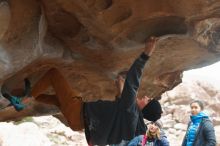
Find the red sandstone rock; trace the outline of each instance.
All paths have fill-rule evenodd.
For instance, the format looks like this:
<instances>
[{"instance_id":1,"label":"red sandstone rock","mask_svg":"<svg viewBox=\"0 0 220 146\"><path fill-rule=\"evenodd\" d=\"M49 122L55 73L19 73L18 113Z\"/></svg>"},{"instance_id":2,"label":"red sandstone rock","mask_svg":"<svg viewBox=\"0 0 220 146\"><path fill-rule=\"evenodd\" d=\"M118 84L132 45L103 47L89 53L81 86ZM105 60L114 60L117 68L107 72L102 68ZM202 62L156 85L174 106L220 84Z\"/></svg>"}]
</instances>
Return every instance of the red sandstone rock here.
<instances>
[{"instance_id":1,"label":"red sandstone rock","mask_svg":"<svg viewBox=\"0 0 220 146\"><path fill-rule=\"evenodd\" d=\"M143 49L145 40L150 36L161 36L155 52L148 63L139 92L140 96L146 94L154 98L160 95L165 91L173 88L181 82L181 75L182 71L211 64L219 60L220 41L220 4L219 0L206 1L202 0L177 0L157 1L151 0L147 1L143 0L135 1L121 0L117 1L107 0L83 0L79 1L69 0L22 0L18 1L14 0L9 1L1 0L0 3L0 84L5 86L12 91L22 87L22 80L27 76L33 85L45 71L52 67L56 67L60 69L71 84L73 88L79 91L86 100L108 99L112 100L114 97L115 89L113 80L118 72L128 68L132 62ZM53 94L53 90L47 91Z\"/></svg>"}]
</instances>

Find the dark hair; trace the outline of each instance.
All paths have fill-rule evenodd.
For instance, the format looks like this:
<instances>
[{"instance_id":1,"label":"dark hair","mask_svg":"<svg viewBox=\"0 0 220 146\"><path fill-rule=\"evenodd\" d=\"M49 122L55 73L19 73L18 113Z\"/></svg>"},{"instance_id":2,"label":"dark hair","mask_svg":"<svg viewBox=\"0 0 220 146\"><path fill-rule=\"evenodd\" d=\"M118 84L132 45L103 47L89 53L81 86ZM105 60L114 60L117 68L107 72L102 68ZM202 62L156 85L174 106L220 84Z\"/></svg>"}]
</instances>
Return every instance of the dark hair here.
<instances>
[{"instance_id":1,"label":"dark hair","mask_svg":"<svg viewBox=\"0 0 220 146\"><path fill-rule=\"evenodd\" d=\"M202 101L198 100L195 100L191 102L190 105L190 107L193 103L197 103L200 107L202 111L204 108L204 103Z\"/></svg>"}]
</instances>

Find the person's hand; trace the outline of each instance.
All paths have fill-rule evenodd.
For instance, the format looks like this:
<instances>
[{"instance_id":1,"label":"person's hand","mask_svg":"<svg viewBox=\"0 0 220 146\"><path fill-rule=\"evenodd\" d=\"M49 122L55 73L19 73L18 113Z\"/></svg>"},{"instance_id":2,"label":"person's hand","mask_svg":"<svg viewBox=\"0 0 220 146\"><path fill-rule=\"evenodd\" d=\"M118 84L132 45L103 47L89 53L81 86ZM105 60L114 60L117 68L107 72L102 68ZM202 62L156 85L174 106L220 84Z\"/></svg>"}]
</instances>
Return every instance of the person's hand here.
<instances>
[{"instance_id":1,"label":"person's hand","mask_svg":"<svg viewBox=\"0 0 220 146\"><path fill-rule=\"evenodd\" d=\"M145 47L144 52L146 55L151 56L153 52L155 49L156 43L158 39L159 38L154 37L150 37L146 42L146 43Z\"/></svg>"}]
</instances>

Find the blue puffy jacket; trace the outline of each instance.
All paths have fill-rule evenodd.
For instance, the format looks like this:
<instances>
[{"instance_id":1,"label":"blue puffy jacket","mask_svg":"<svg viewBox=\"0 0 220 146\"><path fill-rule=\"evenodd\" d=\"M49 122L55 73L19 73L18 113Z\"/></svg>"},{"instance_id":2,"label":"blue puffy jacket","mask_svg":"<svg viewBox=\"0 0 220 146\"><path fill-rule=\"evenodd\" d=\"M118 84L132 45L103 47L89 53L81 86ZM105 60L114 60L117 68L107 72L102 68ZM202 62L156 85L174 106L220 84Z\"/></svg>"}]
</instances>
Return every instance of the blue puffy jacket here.
<instances>
[{"instance_id":1,"label":"blue puffy jacket","mask_svg":"<svg viewBox=\"0 0 220 146\"><path fill-rule=\"evenodd\" d=\"M216 141L214 129L212 122L211 122L206 114L202 112L199 113L199 114L195 116L191 116L191 120L189 123L187 131L183 141L182 146L214 146L216 145Z\"/></svg>"}]
</instances>

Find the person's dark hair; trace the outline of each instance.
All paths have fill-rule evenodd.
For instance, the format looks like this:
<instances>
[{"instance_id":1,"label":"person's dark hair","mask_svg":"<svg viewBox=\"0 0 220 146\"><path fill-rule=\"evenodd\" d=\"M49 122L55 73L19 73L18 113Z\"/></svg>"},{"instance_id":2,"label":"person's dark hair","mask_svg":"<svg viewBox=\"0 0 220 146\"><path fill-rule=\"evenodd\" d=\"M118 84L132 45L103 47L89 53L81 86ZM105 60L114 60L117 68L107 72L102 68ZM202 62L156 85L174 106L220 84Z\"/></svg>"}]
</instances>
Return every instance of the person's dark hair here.
<instances>
[{"instance_id":1,"label":"person's dark hair","mask_svg":"<svg viewBox=\"0 0 220 146\"><path fill-rule=\"evenodd\" d=\"M204 103L202 101L198 100L195 100L191 102L190 105L190 107L193 103L197 103L200 107L202 111L204 108Z\"/></svg>"}]
</instances>

